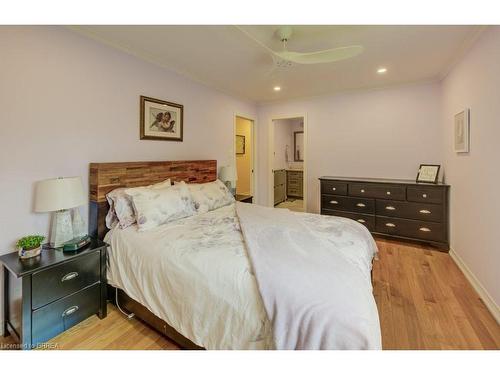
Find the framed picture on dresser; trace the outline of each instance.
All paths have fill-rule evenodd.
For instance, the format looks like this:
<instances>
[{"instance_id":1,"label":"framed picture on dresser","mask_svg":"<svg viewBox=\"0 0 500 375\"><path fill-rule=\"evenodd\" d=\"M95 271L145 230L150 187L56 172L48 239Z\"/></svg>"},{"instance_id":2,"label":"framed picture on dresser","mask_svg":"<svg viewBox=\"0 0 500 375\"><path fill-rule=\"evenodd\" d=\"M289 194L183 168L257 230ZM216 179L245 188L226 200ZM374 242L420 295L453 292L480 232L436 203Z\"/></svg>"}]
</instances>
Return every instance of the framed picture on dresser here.
<instances>
[{"instance_id":1,"label":"framed picture on dresser","mask_svg":"<svg viewBox=\"0 0 500 375\"><path fill-rule=\"evenodd\" d=\"M439 172L440 168L440 165L435 165L421 164L419 168L418 173L416 178L416 182L428 183L432 183L436 184L438 181Z\"/></svg>"}]
</instances>

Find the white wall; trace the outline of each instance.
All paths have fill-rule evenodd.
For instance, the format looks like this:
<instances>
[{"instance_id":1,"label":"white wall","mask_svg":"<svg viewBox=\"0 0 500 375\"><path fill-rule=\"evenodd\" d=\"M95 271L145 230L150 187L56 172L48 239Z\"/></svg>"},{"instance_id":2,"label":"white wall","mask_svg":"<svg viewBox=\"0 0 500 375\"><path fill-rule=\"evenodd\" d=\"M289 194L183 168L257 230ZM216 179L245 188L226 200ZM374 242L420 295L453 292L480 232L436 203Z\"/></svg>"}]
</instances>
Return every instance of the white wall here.
<instances>
[{"instance_id":1,"label":"white wall","mask_svg":"<svg viewBox=\"0 0 500 375\"><path fill-rule=\"evenodd\" d=\"M497 318L500 301L499 273L500 267L500 248L498 236L500 220L499 214L500 210L500 148L499 144L500 136L500 27L496 26L487 29L469 52L444 80L442 87L442 100L443 116L442 120L444 164L447 182L451 185L450 195L451 225L451 248L455 251L477 279L497 306ZM456 154L453 150L453 116L465 108L470 108L470 154Z\"/></svg>"},{"instance_id":2,"label":"white wall","mask_svg":"<svg viewBox=\"0 0 500 375\"><path fill-rule=\"evenodd\" d=\"M307 195L308 212L319 212L319 187L318 176L330 175L360 177L415 178L420 163L441 164L440 88L438 83L427 83L403 87L346 93L332 96L318 97L281 103L266 104L259 107L259 128L260 140L258 145L260 156L268 155L268 128L273 117L293 116L304 113L307 117L308 132L306 141ZM268 205L268 183L269 174L268 157L259 157L259 204Z\"/></svg>"},{"instance_id":3,"label":"white wall","mask_svg":"<svg viewBox=\"0 0 500 375\"><path fill-rule=\"evenodd\" d=\"M227 163L233 152L233 125L235 112L246 113L253 116L257 113L254 104L235 99L191 81L174 73L98 43L60 27L0 27L0 204L3 213L0 228L0 253L13 251L16 238L31 233L48 234L48 214L36 214L32 212L33 189L35 181L60 176L82 176L86 190L88 183L88 166L90 162L202 159L217 159L219 163ZM174 142L139 140L139 95L144 95L184 104L184 142ZM83 213L87 218L87 206Z\"/></svg>"}]
</instances>

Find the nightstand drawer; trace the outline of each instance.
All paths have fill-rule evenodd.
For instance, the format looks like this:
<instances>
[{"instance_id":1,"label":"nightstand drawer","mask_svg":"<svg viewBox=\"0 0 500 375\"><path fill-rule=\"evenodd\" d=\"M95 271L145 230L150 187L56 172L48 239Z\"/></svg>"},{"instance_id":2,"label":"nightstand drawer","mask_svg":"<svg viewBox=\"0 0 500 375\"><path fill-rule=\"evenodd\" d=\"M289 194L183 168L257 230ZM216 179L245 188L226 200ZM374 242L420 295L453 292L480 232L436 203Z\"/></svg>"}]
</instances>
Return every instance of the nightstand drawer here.
<instances>
[{"instance_id":1,"label":"nightstand drawer","mask_svg":"<svg viewBox=\"0 0 500 375\"><path fill-rule=\"evenodd\" d=\"M34 310L51 302L75 292L98 281L100 277L100 252L93 252L93 253L80 257L76 259L33 274L32 279L32 309Z\"/></svg>"},{"instance_id":2,"label":"nightstand drawer","mask_svg":"<svg viewBox=\"0 0 500 375\"><path fill-rule=\"evenodd\" d=\"M35 345L46 341L71 327L90 316L98 312L99 306L100 282L96 284L59 300L34 311L32 315L32 344Z\"/></svg>"}]
</instances>

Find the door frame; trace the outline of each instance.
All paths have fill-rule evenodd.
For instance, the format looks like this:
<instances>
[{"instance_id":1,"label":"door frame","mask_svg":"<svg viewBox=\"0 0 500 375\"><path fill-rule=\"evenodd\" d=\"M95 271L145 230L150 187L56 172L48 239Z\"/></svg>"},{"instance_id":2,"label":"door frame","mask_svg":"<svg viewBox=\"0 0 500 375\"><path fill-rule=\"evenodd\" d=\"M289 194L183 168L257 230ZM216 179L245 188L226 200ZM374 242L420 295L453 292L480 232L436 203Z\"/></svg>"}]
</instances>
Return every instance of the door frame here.
<instances>
[{"instance_id":1,"label":"door frame","mask_svg":"<svg viewBox=\"0 0 500 375\"><path fill-rule=\"evenodd\" d=\"M308 159L307 144L308 128L307 113L303 113L291 114L274 115L270 117L268 129L268 137L269 141L268 146L268 200L267 205L274 208L274 137L275 129L273 121L276 120L282 120L302 117L304 122L304 145L303 180L303 204L304 212L307 212L307 165Z\"/></svg>"},{"instance_id":2,"label":"door frame","mask_svg":"<svg viewBox=\"0 0 500 375\"><path fill-rule=\"evenodd\" d=\"M233 118L233 140L232 144L233 164L236 170L237 170L235 146L236 142L236 124L237 118L241 118L250 121L252 125L250 130L252 143L251 148L252 153L251 162L250 189L250 193L253 197L254 204L257 200L257 191L256 187L258 186L256 182L257 178L256 167L257 166L256 159L256 140L257 132L256 121L254 117L240 112L235 112Z\"/></svg>"}]
</instances>

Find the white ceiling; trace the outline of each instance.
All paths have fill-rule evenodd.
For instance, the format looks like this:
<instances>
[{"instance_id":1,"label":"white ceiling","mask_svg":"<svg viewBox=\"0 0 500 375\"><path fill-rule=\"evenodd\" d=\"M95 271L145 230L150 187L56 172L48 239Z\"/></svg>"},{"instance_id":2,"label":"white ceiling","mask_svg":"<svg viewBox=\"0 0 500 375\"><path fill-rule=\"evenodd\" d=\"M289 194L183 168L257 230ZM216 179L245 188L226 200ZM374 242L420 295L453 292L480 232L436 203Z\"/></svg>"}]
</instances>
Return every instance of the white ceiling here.
<instances>
[{"instance_id":1,"label":"white ceiling","mask_svg":"<svg viewBox=\"0 0 500 375\"><path fill-rule=\"evenodd\" d=\"M483 28L476 26L295 26L287 48L294 51L307 52L356 44L364 47L364 53L351 59L332 63L309 65L294 65L288 68L275 68L271 54L246 34L250 34L262 43L274 50L281 50L281 43L276 35L277 26L260 26L129 26L73 26L73 30L172 70L224 92L258 102L289 99L327 94L340 91L380 87L436 79L442 77L454 63L473 42ZM381 66L388 68L387 74L380 75L375 72ZM272 91L275 85L281 86L281 92Z\"/></svg>"}]
</instances>

